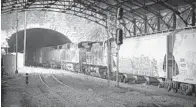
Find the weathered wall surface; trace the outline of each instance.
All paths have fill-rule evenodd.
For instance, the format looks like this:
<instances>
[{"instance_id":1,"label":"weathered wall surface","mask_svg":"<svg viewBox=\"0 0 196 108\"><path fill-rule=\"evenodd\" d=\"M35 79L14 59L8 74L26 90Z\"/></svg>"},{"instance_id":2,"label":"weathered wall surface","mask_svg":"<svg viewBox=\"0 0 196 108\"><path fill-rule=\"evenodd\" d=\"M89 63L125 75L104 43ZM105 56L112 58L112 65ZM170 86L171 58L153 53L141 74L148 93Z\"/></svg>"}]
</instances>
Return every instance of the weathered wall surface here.
<instances>
[{"instance_id":1,"label":"weathered wall surface","mask_svg":"<svg viewBox=\"0 0 196 108\"><path fill-rule=\"evenodd\" d=\"M106 36L105 29L105 28L95 23L79 17L61 13L50 12L36 11L28 11L27 14L27 28L42 28L51 29L59 32L63 34L69 38L72 42L78 42L88 40L95 40L93 41L100 40L104 40ZM12 14L7 14L0 16L2 17L1 22L1 30L5 36L2 37L10 36L16 32L16 13L10 13ZM19 31L24 29L24 12L22 12L18 14L19 20L18 29Z\"/></svg>"}]
</instances>

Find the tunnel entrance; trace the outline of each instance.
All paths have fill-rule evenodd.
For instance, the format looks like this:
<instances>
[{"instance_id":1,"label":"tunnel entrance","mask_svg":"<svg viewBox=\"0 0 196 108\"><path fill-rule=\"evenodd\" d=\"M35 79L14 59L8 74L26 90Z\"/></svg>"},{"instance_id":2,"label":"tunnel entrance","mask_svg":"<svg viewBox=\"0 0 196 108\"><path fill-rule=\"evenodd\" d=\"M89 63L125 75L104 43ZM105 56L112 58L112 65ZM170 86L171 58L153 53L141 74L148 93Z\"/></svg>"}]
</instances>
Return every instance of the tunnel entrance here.
<instances>
[{"instance_id":1,"label":"tunnel entrance","mask_svg":"<svg viewBox=\"0 0 196 108\"><path fill-rule=\"evenodd\" d=\"M26 61L33 61L33 52L34 52L39 48L51 46L63 45L64 44L71 43L70 39L66 36L65 35L53 30L40 28L33 28L31 29L27 29L26 32L27 33L26 36ZM22 30L17 33L18 37L18 51L19 53L23 53L24 45L24 30ZM15 52L16 34L15 32L8 41L9 48L8 51L10 53ZM22 60L21 62L23 62Z\"/></svg>"}]
</instances>

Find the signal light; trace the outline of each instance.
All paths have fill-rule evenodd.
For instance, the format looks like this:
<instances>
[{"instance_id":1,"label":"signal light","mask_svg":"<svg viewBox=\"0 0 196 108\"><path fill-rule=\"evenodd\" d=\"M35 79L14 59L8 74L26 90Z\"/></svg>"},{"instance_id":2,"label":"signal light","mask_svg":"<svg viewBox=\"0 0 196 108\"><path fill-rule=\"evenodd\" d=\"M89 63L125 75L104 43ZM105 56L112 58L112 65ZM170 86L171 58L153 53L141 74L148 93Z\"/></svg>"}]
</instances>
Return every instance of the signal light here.
<instances>
[{"instance_id":1,"label":"signal light","mask_svg":"<svg viewBox=\"0 0 196 108\"><path fill-rule=\"evenodd\" d=\"M122 19L123 15L123 8L118 8L117 13L117 18L118 20Z\"/></svg>"},{"instance_id":2,"label":"signal light","mask_svg":"<svg viewBox=\"0 0 196 108\"><path fill-rule=\"evenodd\" d=\"M121 29L117 29L117 33L116 37L117 35L116 40L116 44L119 45L123 44L123 30Z\"/></svg>"},{"instance_id":3,"label":"signal light","mask_svg":"<svg viewBox=\"0 0 196 108\"><path fill-rule=\"evenodd\" d=\"M29 2L35 2L37 0L26 0Z\"/></svg>"}]
</instances>

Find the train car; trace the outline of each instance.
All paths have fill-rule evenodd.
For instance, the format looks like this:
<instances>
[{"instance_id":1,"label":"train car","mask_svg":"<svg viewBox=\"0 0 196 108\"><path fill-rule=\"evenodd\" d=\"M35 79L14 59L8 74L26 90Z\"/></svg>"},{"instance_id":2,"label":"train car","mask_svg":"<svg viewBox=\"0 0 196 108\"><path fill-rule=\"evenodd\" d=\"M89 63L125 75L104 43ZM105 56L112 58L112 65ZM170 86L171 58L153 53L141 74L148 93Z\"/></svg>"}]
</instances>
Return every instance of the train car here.
<instances>
[{"instance_id":1,"label":"train car","mask_svg":"<svg viewBox=\"0 0 196 108\"><path fill-rule=\"evenodd\" d=\"M42 55L41 48L37 49L34 53L33 57L33 61L35 66L42 66Z\"/></svg>"},{"instance_id":2,"label":"train car","mask_svg":"<svg viewBox=\"0 0 196 108\"><path fill-rule=\"evenodd\" d=\"M176 92L179 90L185 94L189 94L196 93L196 44L196 29L190 29L186 30L178 30L166 32L144 36L136 37L125 39L123 43L120 47L119 54L119 72L120 80L124 82L128 81L130 77L135 76L139 76L144 77L148 84L153 80L151 79L158 79L155 81L162 81L169 82L168 88ZM53 68L60 66L62 70L63 69L78 72L84 73L90 75L97 76L103 78L107 78L107 50L111 50L111 62L110 62L112 70L110 77L115 77L116 73L116 48L114 39L111 40L111 44L110 48L107 47L107 43L101 42L81 42L77 44L71 43L63 45L61 48L56 48L48 47L39 49L35 54L37 58L35 61L42 64L47 65Z\"/></svg>"},{"instance_id":3,"label":"train car","mask_svg":"<svg viewBox=\"0 0 196 108\"><path fill-rule=\"evenodd\" d=\"M58 48L56 48L50 51L49 52L50 57L51 59L50 64L52 68L61 68L61 57L60 59L62 52L62 50Z\"/></svg>"},{"instance_id":4,"label":"train car","mask_svg":"<svg viewBox=\"0 0 196 108\"><path fill-rule=\"evenodd\" d=\"M125 76L131 75L132 76L144 76L148 82L150 77L151 78L155 78L159 79L160 78L165 80L170 81L169 88L173 88L174 91L177 92L177 90L183 91L184 94L188 94L195 93L196 83L196 55L195 57L196 51L196 29L190 29L186 30L178 30L171 32L164 33L154 34L148 36L140 37L136 37L128 39L125 39L123 44L121 45L119 53L119 71Z\"/></svg>"},{"instance_id":5,"label":"train car","mask_svg":"<svg viewBox=\"0 0 196 108\"><path fill-rule=\"evenodd\" d=\"M166 72L164 72L163 68L164 58L166 54L167 39L167 35L171 33L172 32L168 32L166 33L154 34L146 36L141 37L137 37L125 39L123 43L120 47L119 54L119 71L125 76L143 76L146 78L166 78Z\"/></svg>"},{"instance_id":6,"label":"train car","mask_svg":"<svg viewBox=\"0 0 196 108\"><path fill-rule=\"evenodd\" d=\"M184 30L180 31L173 36L169 36L171 37L170 40L172 40L172 50L168 52L172 52L172 53L174 57L172 61L176 61L176 65L172 65L171 67L173 68L171 73L172 73L173 86L172 87L175 92L177 92L180 87L180 91L181 91L185 94L189 94L196 93L196 29L191 29L187 30Z\"/></svg>"},{"instance_id":7,"label":"train car","mask_svg":"<svg viewBox=\"0 0 196 108\"><path fill-rule=\"evenodd\" d=\"M45 67L51 67L52 57L50 56L52 56L50 52L49 54L50 51L54 49L55 48L49 47L45 47L41 49L41 53L42 63L44 66Z\"/></svg>"},{"instance_id":8,"label":"train car","mask_svg":"<svg viewBox=\"0 0 196 108\"><path fill-rule=\"evenodd\" d=\"M77 45L77 44L70 43L68 44L62 45L64 46L60 49L62 52L60 56L61 60L61 69L65 69L71 71L79 72L79 49Z\"/></svg>"},{"instance_id":9,"label":"train car","mask_svg":"<svg viewBox=\"0 0 196 108\"><path fill-rule=\"evenodd\" d=\"M104 43L102 42L80 42L78 45L80 49L80 59L79 63L80 61L81 72L91 75L99 77L106 78L107 74L107 65L105 61L106 61L105 57L104 54L105 56Z\"/></svg>"}]
</instances>

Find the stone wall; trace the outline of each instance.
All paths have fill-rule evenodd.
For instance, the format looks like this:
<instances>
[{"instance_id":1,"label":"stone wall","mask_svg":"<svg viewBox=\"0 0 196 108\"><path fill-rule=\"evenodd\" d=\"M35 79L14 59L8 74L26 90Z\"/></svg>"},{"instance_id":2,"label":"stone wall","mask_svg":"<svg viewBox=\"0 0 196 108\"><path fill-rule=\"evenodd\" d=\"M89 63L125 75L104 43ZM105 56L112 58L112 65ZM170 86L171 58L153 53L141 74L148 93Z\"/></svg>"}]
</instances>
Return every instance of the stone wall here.
<instances>
[{"instance_id":1,"label":"stone wall","mask_svg":"<svg viewBox=\"0 0 196 108\"><path fill-rule=\"evenodd\" d=\"M37 11L28 11L27 14L27 29L32 28L42 28L51 29L59 32L70 38L71 41L74 42L86 41L87 40L98 41L105 40L107 36L106 37L106 32L105 28L97 24L86 19L71 15L60 13L51 12ZM7 14L0 16L2 17L1 22L2 22L1 27L1 31L4 32L5 35L9 37L10 36L16 32L16 13L10 13L12 14ZM18 26L18 31L23 30L24 28L24 12L21 12L19 13L18 14L19 21Z\"/></svg>"}]
</instances>

